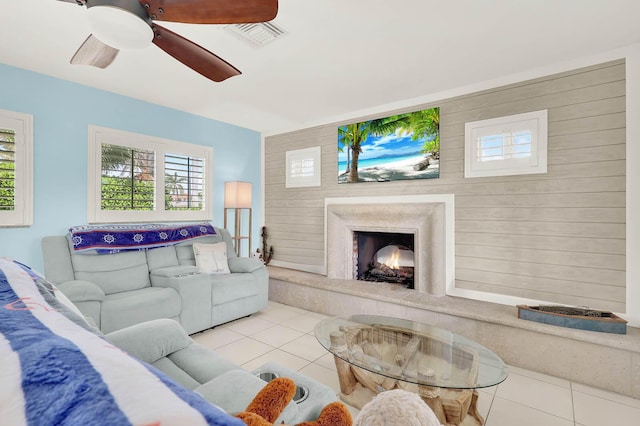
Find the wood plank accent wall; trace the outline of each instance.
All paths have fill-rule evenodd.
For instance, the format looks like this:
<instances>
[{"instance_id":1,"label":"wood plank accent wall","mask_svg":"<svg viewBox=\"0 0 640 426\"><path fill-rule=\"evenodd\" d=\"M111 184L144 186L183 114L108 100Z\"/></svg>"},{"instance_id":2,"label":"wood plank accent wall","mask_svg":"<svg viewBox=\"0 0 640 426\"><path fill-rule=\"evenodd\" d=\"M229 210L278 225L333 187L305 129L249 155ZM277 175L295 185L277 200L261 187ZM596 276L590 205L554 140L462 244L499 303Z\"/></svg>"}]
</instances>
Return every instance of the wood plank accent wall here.
<instances>
[{"instance_id":1,"label":"wood plank accent wall","mask_svg":"<svg viewBox=\"0 0 640 426\"><path fill-rule=\"evenodd\" d=\"M437 106L441 108L441 155L439 179L375 183L337 184L337 127L347 122L335 123L268 137L265 141L265 222L270 234L269 242L275 249L274 260L300 265L300 269L321 268L324 263L324 198L329 197L454 193L455 197L456 287L554 302L625 312L625 61L619 60L454 98L378 115L382 116ZM464 122L533 111L548 108L548 174L464 179L464 162ZM310 188L285 188L285 151L321 145L322 153L322 186ZM376 118L372 116L353 119L349 122Z\"/></svg>"}]
</instances>

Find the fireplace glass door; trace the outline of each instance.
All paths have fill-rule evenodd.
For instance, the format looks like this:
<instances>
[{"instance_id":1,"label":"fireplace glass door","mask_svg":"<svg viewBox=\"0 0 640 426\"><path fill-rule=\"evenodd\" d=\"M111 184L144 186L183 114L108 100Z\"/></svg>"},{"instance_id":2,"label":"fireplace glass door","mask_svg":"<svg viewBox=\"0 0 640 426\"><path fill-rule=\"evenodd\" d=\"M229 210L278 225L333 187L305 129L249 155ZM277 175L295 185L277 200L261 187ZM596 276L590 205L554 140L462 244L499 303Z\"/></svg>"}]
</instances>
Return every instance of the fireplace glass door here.
<instances>
[{"instance_id":1,"label":"fireplace glass door","mask_svg":"<svg viewBox=\"0 0 640 426\"><path fill-rule=\"evenodd\" d=\"M357 264L354 278L366 281L398 283L412 289L414 288L414 269L415 265L414 250L414 234L400 233L374 232L354 231L354 246L357 256Z\"/></svg>"}]
</instances>

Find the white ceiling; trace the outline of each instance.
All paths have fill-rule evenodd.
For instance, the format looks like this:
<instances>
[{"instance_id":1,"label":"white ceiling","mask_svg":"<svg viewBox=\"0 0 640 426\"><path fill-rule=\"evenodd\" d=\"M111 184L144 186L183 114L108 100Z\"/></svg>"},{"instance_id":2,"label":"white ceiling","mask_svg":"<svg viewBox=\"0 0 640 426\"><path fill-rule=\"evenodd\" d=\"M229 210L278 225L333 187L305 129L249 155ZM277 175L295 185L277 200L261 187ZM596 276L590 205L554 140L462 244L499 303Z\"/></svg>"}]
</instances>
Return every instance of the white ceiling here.
<instances>
[{"instance_id":1,"label":"white ceiling","mask_svg":"<svg viewBox=\"0 0 640 426\"><path fill-rule=\"evenodd\" d=\"M105 70L69 64L69 59L90 32L85 8L56 0L0 0L0 62L264 132L303 127L372 108L495 79L556 63L588 56L640 42L640 0L280 0L276 23L287 31L287 35L262 48L255 48L232 35L220 25L197 25L160 23L212 51L240 69L243 74L220 83L210 81L184 66L153 45L142 51L122 51L111 66Z\"/></svg>"}]
</instances>

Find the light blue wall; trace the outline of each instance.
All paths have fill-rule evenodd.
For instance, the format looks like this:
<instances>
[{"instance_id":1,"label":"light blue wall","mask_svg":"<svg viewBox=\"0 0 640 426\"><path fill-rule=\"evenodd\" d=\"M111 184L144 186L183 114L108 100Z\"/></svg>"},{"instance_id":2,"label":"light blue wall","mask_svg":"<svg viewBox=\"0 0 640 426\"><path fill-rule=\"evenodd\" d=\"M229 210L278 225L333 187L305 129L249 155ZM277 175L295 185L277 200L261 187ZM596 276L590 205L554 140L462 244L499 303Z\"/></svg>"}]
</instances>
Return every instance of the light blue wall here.
<instances>
[{"instance_id":1,"label":"light blue wall","mask_svg":"<svg viewBox=\"0 0 640 426\"><path fill-rule=\"evenodd\" d=\"M213 146L214 152L213 198L214 202L213 225L223 226L224 181L237 180L253 182L254 248L259 240L262 212L261 183L261 140L258 132L149 103L17 68L0 64L0 109L30 114L34 116L34 225L26 228L0 228L0 255L18 260L42 271L40 240L45 235L64 234L71 225L87 224L87 137L89 124L203 145Z\"/></svg>"}]
</instances>

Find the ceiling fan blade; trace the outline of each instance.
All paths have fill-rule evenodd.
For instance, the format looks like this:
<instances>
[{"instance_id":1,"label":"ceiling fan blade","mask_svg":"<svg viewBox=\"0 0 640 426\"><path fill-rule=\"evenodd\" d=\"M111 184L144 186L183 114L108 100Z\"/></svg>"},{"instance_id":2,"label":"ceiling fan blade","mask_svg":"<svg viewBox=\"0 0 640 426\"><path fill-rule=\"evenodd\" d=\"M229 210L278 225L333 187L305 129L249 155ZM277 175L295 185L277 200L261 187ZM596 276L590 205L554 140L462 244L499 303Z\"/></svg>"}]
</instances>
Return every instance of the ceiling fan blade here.
<instances>
[{"instance_id":1,"label":"ceiling fan blade","mask_svg":"<svg viewBox=\"0 0 640 426\"><path fill-rule=\"evenodd\" d=\"M146 8L150 18L154 20L199 24L223 24L244 23L265 22L274 19L277 14L278 8L278 0L138 0Z\"/></svg>"},{"instance_id":2,"label":"ceiling fan blade","mask_svg":"<svg viewBox=\"0 0 640 426\"><path fill-rule=\"evenodd\" d=\"M217 82L221 82L230 77L241 74L241 72L230 64L206 49L191 41L171 31L156 24L153 24L154 36L153 43L170 55L187 66L206 77Z\"/></svg>"},{"instance_id":3,"label":"ceiling fan blade","mask_svg":"<svg viewBox=\"0 0 640 426\"><path fill-rule=\"evenodd\" d=\"M89 35L75 53L70 62L72 64L90 65L103 69L110 65L118 54L119 50L105 44L93 35Z\"/></svg>"},{"instance_id":4,"label":"ceiling fan blade","mask_svg":"<svg viewBox=\"0 0 640 426\"><path fill-rule=\"evenodd\" d=\"M86 0L60 0L59 1L69 2L70 3L74 3L83 6L86 4Z\"/></svg>"}]
</instances>

